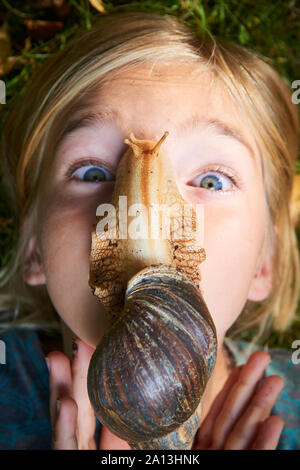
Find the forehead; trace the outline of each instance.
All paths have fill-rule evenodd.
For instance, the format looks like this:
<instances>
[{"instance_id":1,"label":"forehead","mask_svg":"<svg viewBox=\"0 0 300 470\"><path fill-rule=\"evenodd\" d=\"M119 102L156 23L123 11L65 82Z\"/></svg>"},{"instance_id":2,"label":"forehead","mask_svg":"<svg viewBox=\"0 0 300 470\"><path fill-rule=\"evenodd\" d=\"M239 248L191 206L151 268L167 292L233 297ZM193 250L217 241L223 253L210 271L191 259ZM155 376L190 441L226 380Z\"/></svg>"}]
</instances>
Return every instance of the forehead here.
<instances>
[{"instance_id":1,"label":"forehead","mask_svg":"<svg viewBox=\"0 0 300 470\"><path fill-rule=\"evenodd\" d=\"M178 63L180 64L170 64L140 65L127 70L121 70L116 73L108 74L104 82L97 93L96 102L102 105L116 104L121 111L130 119L136 112L135 119L150 119L155 115L156 119L170 119L196 111L206 113L213 107L215 111L224 109L224 102L227 101L227 107L233 108L235 104L227 98L225 90L220 85L214 74L202 66L198 66Z\"/></svg>"},{"instance_id":2,"label":"forehead","mask_svg":"<svg viewBox=\"0 0 300 470\"><path fill-rule=\"evenodd\" d=\"M189 130L199 123L221 122L226 133L231 132L248 142L251 148L255 150L254 134L250 130L247 120L225 88L220 79L204 65L199 63L188 64L179 62L166 64L156 63L140 64L126 69L122 68L108 73L94 94L91 101L81 113L72 117L76 122L87 115L103 111L105 115L110 113L110 121L116 124L122 131L123 135L128 136L133 130L137 138L155 140L159 139L165 130L170 131L169 144L176 135L180 136L185 130L185 122Z\"/></svg>"}]
</instances>

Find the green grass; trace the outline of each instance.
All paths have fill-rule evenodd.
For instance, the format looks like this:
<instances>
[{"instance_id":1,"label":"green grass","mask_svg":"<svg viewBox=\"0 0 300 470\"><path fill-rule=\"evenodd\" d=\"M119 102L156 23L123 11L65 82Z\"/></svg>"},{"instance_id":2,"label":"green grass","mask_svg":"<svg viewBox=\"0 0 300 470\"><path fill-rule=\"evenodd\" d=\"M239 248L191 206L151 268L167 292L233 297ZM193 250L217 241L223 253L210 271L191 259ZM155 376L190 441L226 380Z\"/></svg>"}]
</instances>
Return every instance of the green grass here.
<instances>
[{"instance_id":1,"label":"green grass","mask_svg":"<svg viewBox=\"0 0 300 470\"><path fill-rule=\"evenodd\" d=\"M175 15L184 23L202 33L208 30L220 38L231 40L256 51L270 58L273 65L280 74L291 82L300 78L299 61L299 49L300 9L295 0L285 2L264 0L258 2L254 0L223 0L209 1L187 0L171 0L133 2L119 1L103 1L107 13L119 11L141 11ZM12 55L20 57L20 63L4 76L0 76L6 83L7 105L0 105L0 133L11 102L19 96L35 70L43 65L46 60L58 51L64 48L65 44L73 37L80 26L90 30L93 23L101 14L94 9L87 0L68 0L71 7L69 14L61 20L63 24L62 30L49 40L32 40L29 48L25 49L25 40L28 35L24 22L24 18L59 21L53 9L43 8L38 10L31 7L30 3L22 0L0 0L0 13L9 12L8 19L9 34L12 39ZM8 258L16 239L14 221L7 202L7 196L2 185L0 185L0 265L4 264ZM292 340L300 337L299 319L287 333L274 332L268 344L280 347L290 347ZM251 337L251 331L245 333L247 338ZM300 159L297 170L300 174ZM298 241L300 236L298 229Z\"/></svg>"}]
</instances>

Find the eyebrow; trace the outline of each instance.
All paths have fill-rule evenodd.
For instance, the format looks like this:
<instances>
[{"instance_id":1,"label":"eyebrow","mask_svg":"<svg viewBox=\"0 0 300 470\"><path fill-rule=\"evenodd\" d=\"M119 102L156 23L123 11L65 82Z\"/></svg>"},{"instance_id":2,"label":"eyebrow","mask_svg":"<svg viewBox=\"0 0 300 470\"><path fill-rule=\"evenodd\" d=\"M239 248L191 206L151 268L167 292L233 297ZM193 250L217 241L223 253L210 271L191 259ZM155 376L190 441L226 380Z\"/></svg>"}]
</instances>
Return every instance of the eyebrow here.
<instances>
[{"instance_id":1,"label":"eyebrow","mask_svg":"<svg viewBox=\"0 0 300 470\"><path fill-rule=\"evenodd\" d=\"M177 134L180 137L182 137L192 130L196 130L204 126L214 129L218 135L228 136L238 141L247 148L252 158L255 160L254 152L251 146L247 141L239 130L233 127L218 119L205 119L201 118L197 115L194 115L178 125Z\"/></svg>"},{"instance_id":2,"label":"eyebrow","mask_svg":"<svg viewBox=\"0 0 300 470\"><path fill-rule=\"evenodd\" d=\"M196 130L204 126L212 129L219 135L228 136L238 141L247 148L254 161L255 161L254 153L252 148L239 130L218 119L204 119L196 114L177 124L175 132L178 137L182 137L191 131ZM110 124L121 126L123 121L120 114L117 109L110 108L104 109L94 112L89 112L79 117L73 118L66 126L59 140L59 143L70 134L83 128L89 128L97 126L102 126Z\"/></svg>"}]
</instances>

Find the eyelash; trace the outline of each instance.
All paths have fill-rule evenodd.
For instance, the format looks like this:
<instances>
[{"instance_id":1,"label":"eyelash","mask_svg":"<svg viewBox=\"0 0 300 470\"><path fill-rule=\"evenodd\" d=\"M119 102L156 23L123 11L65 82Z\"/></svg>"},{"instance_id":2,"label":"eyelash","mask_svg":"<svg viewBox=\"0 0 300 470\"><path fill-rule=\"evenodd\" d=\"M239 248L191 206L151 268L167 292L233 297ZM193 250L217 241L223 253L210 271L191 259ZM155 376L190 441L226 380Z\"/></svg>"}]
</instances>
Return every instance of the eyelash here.
<instances>
[{"instance_id":1,"label":"eyelash","mask_svg":"<svg viewBox=\"0 0 300 470\"><path fill-rule=\"evenodd\" d=\"M203 175L210 172L217 173L219 173L228 178L233 183L235 187L240 188L241 188L242 184L240 180L233 172L228 170L224 170L224 168L217 165L218 166L212 166L206 167L203 169L199 169L190 180L190 181L194 180L197 176ZM234 190L234 189L230 190L225 190L227 191L220 190L214 192L218 193L227 193ZM195 186L200 189L206 189L199 186ZM187 183L187 185L192 186L191 184Z\"/></svg>"},{"instance_id":2,"label":"eyelash","mask_svg":"<svg viewBox=\"0 0 300 470\"><path fill-rule=\"evenodd\" d=\"M237 188L241 187L241 182L238 177L231 172L217 165L218 166L210 166L203 169L199 169L190 180L191 181L203 173L203 174L211 172L217 172L230 179L230 180ZM92 165L93 166L101 166L106 170L113 174L111 169L108 169L105 164L99 160L88 158L90 159L82 159L73 164L68 170L66 175L68 179L72 179L72 178L76 181L81 182L85 182L79 179L73 178L73 173L78 169L84 166ZM219 190L214 192L223 193L227 193L232 190L221 191L223 190ZM187 185L192 186L188 182ZM205 189L204 187L200 189Z\"/></svg>"},{"instance_id":3,"label":"eyelash","mask_svg":"<svg viewBox=\"0 0 300 470\"><path fill-rule=\"evenodd\" d=\"M107 171L111 173L113 175L112 169L107 168L105 164L98 159L99 160L91 159L82 159L73 164L68 170L66 174L67 179L72 179L72 177L75 181L84 182L83 180L80 180L76 178L73 178L73 173L78 169L84 166L88 166L89 165L94 166L98 166L103 168Z\"/></svg>"}]
</instances>

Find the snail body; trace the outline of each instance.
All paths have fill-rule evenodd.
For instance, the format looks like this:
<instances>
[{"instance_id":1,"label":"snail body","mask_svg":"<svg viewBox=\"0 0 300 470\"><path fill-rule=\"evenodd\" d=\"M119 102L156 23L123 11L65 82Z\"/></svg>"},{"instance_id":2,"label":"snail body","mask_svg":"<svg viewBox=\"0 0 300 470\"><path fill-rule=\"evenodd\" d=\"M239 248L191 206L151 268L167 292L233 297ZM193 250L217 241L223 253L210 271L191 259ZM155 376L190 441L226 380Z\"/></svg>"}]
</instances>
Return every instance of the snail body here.
<instances>
[{"instance_id":1,"label":"snail body","mask_svg":"<svg viewBox=\"0 0 300 470\"><path fill-rule=\"evenodd\" d=\"M99 420L116 435L127 441L132 449L186 449L191 447L198 426L202 395L215 364L217 349L216 329L200 290L200 264L205 258L205 253L198 240L192 237L183 239L179 237L182 233L178 224L172 227L168 238L150 239L149 226L145 237L137 240L123 239L115 235L116 226L109 223L107 231L97 232L97 223L105 218L99 215L93 228L89 285L106 308L108 318L107 329L91 359L88 375L88 391L91 403ZM131 141L125 140L130 147L124 156L118 170L112 202L116 206L119 195L126 196L128 205L140 203L148 208L158 204L168 207L174 205L180 208L185 202L179 192L170 166L159 148L166 137L166 132L158 143L137 139L131 134ZM195 223L195 212L184 222L192 227ZM155 220L159 233L162 228L162 222Z\"/></svg>"}]
</instances>

